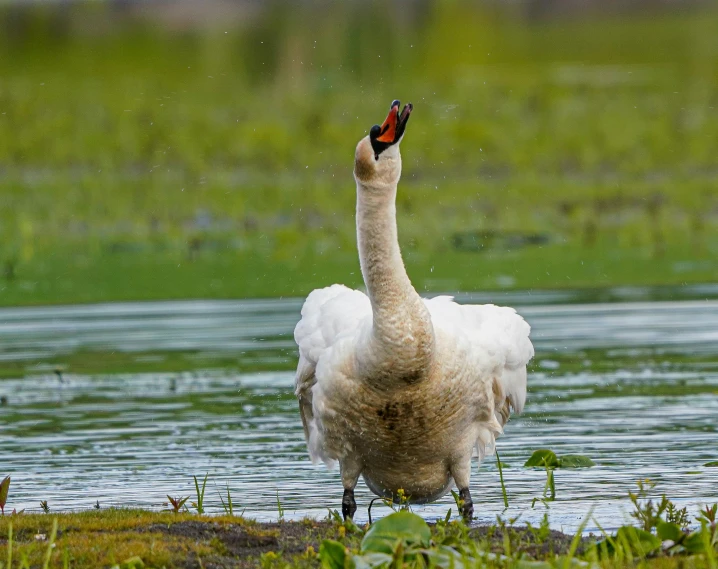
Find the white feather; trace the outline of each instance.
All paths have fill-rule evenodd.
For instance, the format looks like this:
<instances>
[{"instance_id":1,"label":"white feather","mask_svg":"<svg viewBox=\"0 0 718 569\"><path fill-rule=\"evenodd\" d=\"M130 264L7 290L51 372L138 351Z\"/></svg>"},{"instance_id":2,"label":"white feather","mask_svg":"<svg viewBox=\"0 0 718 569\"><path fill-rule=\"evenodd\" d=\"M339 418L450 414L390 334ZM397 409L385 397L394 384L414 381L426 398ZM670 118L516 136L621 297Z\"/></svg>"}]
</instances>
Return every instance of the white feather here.
<instances>
[{"instance_id":1,"label":"white feather","mask_svg":"<svg viewBox=\"0 0 718 569\"><path fill-rule=\"evenodd\" d=\"M461 305L454 302L451 296L440 296L425 301L430 312L435 329L440 328L456 337L456 342L468 342L471 348L478 380L487 373L498 373L503 390L516 414L522 412L526 398L526 366L535 353L529 338L530 326L513 308L493 305Z\"/></svg>"},{"instance_id":2,"label":"white feather","mask_svg":"<svg viewBox=\"0 0 718 569\"><path fill-rule=\"evenodd\" d=\"M331 464L336 457L329 456L323 451L322 429L318 428L315 410L324 410L323 396L333 389L333 383L346 380L341 366L347 359L357 355L365 344L363 340L371 331L372 313L370 301L364 293L338 284L311 292L301 311L302 317L295 330L295 340L299 347L300 358L296 376L296 394L300 401L300 406L310 457ZM457 353L467 354L477 389L492 377L498 377L505 396L516 414L522 412L526 399L526 365L535 353L529 338L530 326L512 308L489 305L459 305L448 295L425 300L435 332L449 335ZM495 436L500 433L507 418L496 411L497 422L479 430L476 442L477 453L480 459L492 450ZM315 373L320 365L324 368L320 374ZM323 382L317 386L317 376Z\"/></svg>"},{"instance_id":3,"label":"white feather","mask_svg":"<svg viewBox=\"0 0 718 569\"><path fill-rule=\"evenodd\" d=\"M319 376L325 378L327 385L316 386L316 369L318 365L337 360L333 355L342 339L346 340L347 346L350 350L358 345L362 327L370 328L372 315L370 301L364 293L347 288L343 285L336 284L329 287L312 291L305 301L301 311L301 319L295 329L294 336L299 349L300 357L295 380L295 395L299 398L301 415L310 457L314 463L321 459L329 466L333 466L333 458L324 453L321 431L317 429L314 406L323 407L322 392L332 389L331 381L339 381L340 375L339 370L329 369Z\"/></svg>"}]
</instances>

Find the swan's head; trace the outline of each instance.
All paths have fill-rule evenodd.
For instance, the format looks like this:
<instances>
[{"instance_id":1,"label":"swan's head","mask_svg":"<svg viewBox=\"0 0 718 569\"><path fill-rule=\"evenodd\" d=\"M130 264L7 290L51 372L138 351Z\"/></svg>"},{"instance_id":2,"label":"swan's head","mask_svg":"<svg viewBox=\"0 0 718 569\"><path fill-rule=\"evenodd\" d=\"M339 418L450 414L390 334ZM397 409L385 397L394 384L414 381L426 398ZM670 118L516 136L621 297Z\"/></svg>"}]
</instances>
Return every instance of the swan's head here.
<instances>
[{"instance_id":1,"label":"swan's head","mask_svg":"<svg viewBox=\"0 0 718 569\"><path fill-rule=\"evenodd\" d=\"M382 125L375 125L370 129L370 133L359 142L356 149L354 174L356 179L367 185L376 186L394 185L398 182L401 172L401 159L399 151L399 145L414 106L410 103L404 106L400 113L400 102L396 100L392 102L388 116Z\"/></svg>"}]
</instances>

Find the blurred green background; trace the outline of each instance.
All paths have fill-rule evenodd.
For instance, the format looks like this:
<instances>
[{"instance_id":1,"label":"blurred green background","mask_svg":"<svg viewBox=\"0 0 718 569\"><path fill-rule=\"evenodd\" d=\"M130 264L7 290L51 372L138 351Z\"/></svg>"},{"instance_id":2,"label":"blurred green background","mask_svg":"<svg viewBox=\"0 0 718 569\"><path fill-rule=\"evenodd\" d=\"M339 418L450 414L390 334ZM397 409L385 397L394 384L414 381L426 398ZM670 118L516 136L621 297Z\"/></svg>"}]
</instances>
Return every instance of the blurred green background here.
<instances>
[{"instance_id":1,"label":"blurred green background","mask_svg":"<svg viewBox=\"0 0 718 569\"><path fill-rule=\"evenodd\" d=\"M398 199L400 239L411 278L420 292L711 282L718 281L718 15L712 4L670 9L646 2L642 8L565 9L561 2L485 3L436 0L408 2L184 2L180 3L116 2L0 5L0 305L157 299L298 296L334 282L362 285L355 245L353 155L356 142L385 117L391 99L414 102L415 110L402 146L404 169Z\"/></svg>"}]
</instances>

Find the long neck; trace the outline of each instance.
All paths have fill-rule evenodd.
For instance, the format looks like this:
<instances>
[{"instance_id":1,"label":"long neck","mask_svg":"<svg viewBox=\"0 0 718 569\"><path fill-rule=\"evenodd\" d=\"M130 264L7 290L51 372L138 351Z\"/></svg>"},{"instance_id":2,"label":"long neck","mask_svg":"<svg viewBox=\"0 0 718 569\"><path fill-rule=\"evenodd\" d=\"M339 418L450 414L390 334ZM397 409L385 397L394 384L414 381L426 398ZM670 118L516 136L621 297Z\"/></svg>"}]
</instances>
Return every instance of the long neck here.
<instances>
[{"instance_id":1,"label":"long neck","mask_svg":"<svg viewBox=\"0 0 718 569\"><path fill-rule=\"evenodd\" d=\"M417 380L428 367L434 346L434 336L429 314L424 303L410 282L403 263L398 241L396 219L396 186L380 190L366 187L359 181L357 189L357 231L361 269L373 310L373 341L376 363L394 376L404 374L407 381Z\"/></svg>"}]
</instances>

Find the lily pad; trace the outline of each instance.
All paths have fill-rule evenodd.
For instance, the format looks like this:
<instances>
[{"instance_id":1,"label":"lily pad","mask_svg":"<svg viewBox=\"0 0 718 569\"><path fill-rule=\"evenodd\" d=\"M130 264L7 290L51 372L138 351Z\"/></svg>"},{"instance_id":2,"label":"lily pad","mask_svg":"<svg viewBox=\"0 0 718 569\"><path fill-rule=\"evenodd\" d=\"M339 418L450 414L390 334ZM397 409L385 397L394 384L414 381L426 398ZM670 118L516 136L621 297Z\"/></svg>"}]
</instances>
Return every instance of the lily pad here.
<instances>
[{"instance_id":1,"label":"lily pad","mask_svg":"<svg viewBox=\"0 0 718 569\"><path fill-rule=\"evenodd\" d=\"M591 467L595 466L595 462L588 457L580 455L565 455L559 458L559 468L584 468Z\"/></svg>"},{"instance_id":2,"label":"lily pad","mask_svg":"<svg viewBox=\"0 0 718 569\"><path fill-rule=\"evenodd\" d=\"M705 463L704 466L707 467L718 467L718 461L710 461L712 462Z\"/></svg>"},{"instance_id":3,"label":"lily pad","mask_svg":"<svg viewBox=\"0 0 718 569\"><path fill-rule=\"evenodd\" d=\"M364 536L361 545L361 553L376 552L389 554L393 553L398 543L403 543L407 545L419 545L427 548L430 544L431 534L428 524L419 516L407 511L400 511L391 514L373 524Z\"/></svg>"},{"instance_id":4,"label":"lily pad","mask_svg":"<svg viewBox=\"0 0 718 569\"><path fill-rule=\"evenodd\" d=\"M535 450L534 452L524 465L524 467L530 467L555 468L560 467L560 463L556 455L553 451L546 449Z\"/></svg>"}]
</instances>

